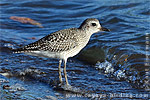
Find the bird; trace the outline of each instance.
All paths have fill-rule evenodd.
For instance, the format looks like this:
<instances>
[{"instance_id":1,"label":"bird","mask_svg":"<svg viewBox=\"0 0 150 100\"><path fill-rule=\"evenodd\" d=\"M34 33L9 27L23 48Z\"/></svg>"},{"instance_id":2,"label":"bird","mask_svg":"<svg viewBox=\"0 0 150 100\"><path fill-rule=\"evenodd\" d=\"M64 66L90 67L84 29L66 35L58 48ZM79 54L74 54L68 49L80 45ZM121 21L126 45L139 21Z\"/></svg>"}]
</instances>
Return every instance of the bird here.
<instances>
[{"instance_id":1,"label":"bird","mask_svg":"<svg viewBox=\"0 0 150 100\"><path fill-rule=\"evenodd\" d=\"M92 34L97 33L101 31L107 31L109 32L110 30L106 28L102 27L98 19L94 18L88 18L84 20L78 28L70 28L57 31L47 35L44 37L34 42L20 48L14 49L13 50L14 53L25 53L25 54L34 56L50 58L54 58L59 60L58 73L59 71L59 81L61 85L63 83L62 78L61 72L61 68L62 60L64 63L64 69L63 71L66 84L67 85L69 85L67 77L66 67L67 59L76 55L86 46L89 41Z\"/></svg>"}]
</instances>

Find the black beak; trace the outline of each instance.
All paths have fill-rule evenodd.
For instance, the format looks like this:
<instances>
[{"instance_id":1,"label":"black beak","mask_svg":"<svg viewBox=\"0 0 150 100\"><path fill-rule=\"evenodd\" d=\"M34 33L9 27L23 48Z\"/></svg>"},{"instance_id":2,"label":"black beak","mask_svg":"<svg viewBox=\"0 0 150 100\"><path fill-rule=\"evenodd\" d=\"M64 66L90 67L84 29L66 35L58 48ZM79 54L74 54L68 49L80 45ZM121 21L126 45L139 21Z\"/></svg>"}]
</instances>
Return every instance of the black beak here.
<instances>
[{"instance_id":1,"label":"black beak","mask_svg":"<svg viewBox=\"0 0 150 100\"><path fill-rule=\"evenodd\" d=\"M99 27L100 31L106 31L110 32L110 30L106 28L102 27L100 29Z\"/></svg>"}]
</instances>

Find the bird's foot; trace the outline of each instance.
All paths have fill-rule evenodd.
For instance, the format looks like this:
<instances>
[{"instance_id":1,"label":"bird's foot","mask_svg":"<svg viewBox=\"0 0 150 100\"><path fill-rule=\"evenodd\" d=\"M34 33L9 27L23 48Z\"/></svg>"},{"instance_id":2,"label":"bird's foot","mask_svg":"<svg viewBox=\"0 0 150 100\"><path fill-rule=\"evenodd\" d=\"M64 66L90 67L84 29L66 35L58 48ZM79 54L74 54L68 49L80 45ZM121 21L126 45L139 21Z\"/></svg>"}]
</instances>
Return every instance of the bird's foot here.
<instances>
[{"instance_id":1,"label":"bird's foot","mask_svg":"<svg viewBox=\"0 0 150 100\"><path fill-rule=\"evenodd\" d=\"M69 90L73 87L69 84L64 84L60 86L62 87L61 88L65 90Z\"/></svg>"},{"instance_id":2,"label":"bird's foot","mask_svg":"<svg viewBox=\"0 0 150 100\"><path fill-rule=\"evenodd\" d=\"M60 82L58 85L58 87L61 87L63 84L63 82Z\"/></svg>"}]
</instances>

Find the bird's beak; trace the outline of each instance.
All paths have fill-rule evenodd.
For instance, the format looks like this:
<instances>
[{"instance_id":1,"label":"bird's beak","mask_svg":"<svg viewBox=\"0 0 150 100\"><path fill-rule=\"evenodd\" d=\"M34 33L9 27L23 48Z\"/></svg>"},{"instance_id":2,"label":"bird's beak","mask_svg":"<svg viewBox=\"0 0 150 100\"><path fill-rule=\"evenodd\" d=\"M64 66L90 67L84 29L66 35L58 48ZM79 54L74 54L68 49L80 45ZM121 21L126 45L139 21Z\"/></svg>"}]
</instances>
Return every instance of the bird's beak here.
<instances>
[{"instance_id":1,"label":"bird's beak","mask_svg":"<svg viewBox=\"0 0 150 100\"><path fill-rule=\"evenodd\" d=\"M110 32L110 30L106 28L102 27L98 28L101 30L99 31L106 31Z\"/></svg>"}]
</instances>

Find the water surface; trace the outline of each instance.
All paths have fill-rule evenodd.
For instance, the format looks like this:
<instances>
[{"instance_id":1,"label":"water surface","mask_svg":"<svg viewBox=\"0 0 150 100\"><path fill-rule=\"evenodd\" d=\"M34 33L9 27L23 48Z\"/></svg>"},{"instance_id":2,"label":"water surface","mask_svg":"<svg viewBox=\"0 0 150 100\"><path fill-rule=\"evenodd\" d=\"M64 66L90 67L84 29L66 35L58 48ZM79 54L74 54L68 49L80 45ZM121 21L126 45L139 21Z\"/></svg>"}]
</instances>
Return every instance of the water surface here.
<instances>
[{"instance_id":1,"label":"water surface","mask_svg":"<svg viewBox=\"0 0 150 100\"><path fill-rule=\"evenodd\" d=\"M0 50L1 48L0 59L1 64L0 69L1 74L8 73L10 77L1 76L1 89L0 95L1 99L71 99L88 99L95 98L116 99L124 97L124 99L148 99L150 87L149 80L150 75L149 71L150 67L150 53L149 48L150 36L149 32L150 22L150 0L84 0L86 1L77 0L73 1L59 0L54 1L44 0L27 0L23 1L17 0L9 1L11 0L1 0L0 5L1 16L0 17ZM13 54L10 50L26 45L39 39L50 33L66 28L79 27L82 22L87 18L98 18L103 27L107 27L112 32L104 32L93 34L87 47L82 52L86 51L90 48L96 48L96 50L103 50L105 56L103 57L104 61L92 64L90 63L90 57L85 63L79 60L80 56L69 59L67 65L68 78L71 86L81 89L80 93L73 93L60 90L55 90L55 85L58 80L58 60L49 58L45 58L35 57L23 54ZM44 28L40 28L35 25L21 23L10 19L11 16L27 17L40 22ZM11 89L4 89L5 84L12 87ZM25 89L21 91L13 87L24 88ZM97 56L101 56L101 54L97 54ZM85 94L81 92L86 91Z\"/></svg>"}]
</instances>

